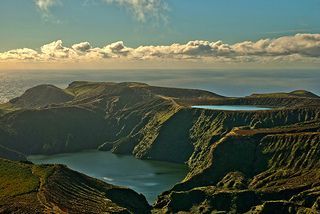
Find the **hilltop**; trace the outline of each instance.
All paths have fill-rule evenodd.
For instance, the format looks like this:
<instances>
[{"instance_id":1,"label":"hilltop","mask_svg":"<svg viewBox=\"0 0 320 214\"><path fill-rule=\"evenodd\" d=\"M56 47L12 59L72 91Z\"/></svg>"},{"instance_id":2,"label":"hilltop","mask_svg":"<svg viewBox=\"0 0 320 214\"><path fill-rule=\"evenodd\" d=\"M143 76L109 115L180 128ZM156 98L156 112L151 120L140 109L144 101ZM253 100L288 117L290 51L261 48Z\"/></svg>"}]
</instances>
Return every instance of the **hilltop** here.
<instances>
[{"instance_id":1,"label":"hilltop","mask_svg":"<svg viewBox=\"0 0 320 214\"><path fill-rule=\"evenodd\" d=\"M44 107L51 104L55 104L64 103L69 101L73 99L72 95L67 93L63 90L55 86L51 85L40 85L29 89L25 91L25 93L20 96L9 101L10 104L17 108L37 108Z\"/></svg>"},{"instance_id":2,"label":"hilltop","mask_svg":"<svg viewBox=\"0 0 320 214\"><path fill-rule=\"evenodd\" d=\"M319 99L320 97L317 95L309 91L303 90L297 90L287 93L275 93L257 94L253 94L249 96L251 97L298 97L311 98L315 98Z\"/></svg>"}]
</instances>

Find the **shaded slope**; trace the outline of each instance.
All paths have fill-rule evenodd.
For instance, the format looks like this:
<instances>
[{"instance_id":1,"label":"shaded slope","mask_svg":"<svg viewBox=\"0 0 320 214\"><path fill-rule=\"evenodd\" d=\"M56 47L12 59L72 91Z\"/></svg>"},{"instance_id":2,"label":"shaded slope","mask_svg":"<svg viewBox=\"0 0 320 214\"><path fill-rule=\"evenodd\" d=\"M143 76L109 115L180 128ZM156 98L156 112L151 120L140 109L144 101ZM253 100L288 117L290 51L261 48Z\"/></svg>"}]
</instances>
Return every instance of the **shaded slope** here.
<instances>
[{"instance_id":1,"label":"shaded slope","mask_svg":"<svg viewBox=\"0 0 320 214\"><path fill-rule=\"evenodd\" d=\"M13 150L7 148L1 145L0 146L0 158L8 159L13 160L22 161L26 160L26 157L22 154Z\"/></svg>"},{"instance_id":2,"label":"shaded slope","mask_svg":"<svg viewBox=\"0 0 320 214\"><path fill-rule=\"evenodd\" d=\"M0 119L4 130L1 136L2 140L1 144L6 147L23 153L28 155L33 154L50 154L64 152L69 152L95 148L103 142L108 133L105 125L105 121L101 115L95 112L79 107L63 107L59 108L54 108L34 110L21 110L6 114L5 116Z\"/></svg>"},{"instance_id":3,"label":"shaded slope","mask_svg":"<svg viewBox=\"0 0 320 214\"><path fill-rule=\"evenodd\" d=\"M162 121L157 120L153 123L150 123L139 133L143 136L141 140L134 149L133 153L136 157L145 159L160 160L182 163L186 162L189 158L193 151L193 145L190 143L188 134L189 130L192 126L193 121L192 118L192 114L182 109L176 109L176 112L171 112L167 117L161 116Z\"/></svg>"}]
</instances>

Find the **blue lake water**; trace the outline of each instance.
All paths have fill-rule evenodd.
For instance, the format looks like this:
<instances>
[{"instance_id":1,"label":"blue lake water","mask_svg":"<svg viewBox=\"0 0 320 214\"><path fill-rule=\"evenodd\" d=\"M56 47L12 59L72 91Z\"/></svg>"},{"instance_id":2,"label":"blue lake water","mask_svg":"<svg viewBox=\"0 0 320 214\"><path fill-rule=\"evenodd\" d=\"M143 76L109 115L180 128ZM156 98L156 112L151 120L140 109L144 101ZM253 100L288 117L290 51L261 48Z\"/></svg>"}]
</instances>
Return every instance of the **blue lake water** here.
<instances>
[{"instance_id":1,"label":"blue lake water","mask_svg":"<svg viewBox=\"0 0 320 214\"><path fill-rule=\"evenodd\" d=\"M234 105L200 105L196 106L192 106L192 108L210 109L213 110L221 110L238 111L250 111L267 110L271 110L271 108L263 107L252 106Z\"/></svg>"},{"instance_id":2,"label":"blue lake water","mask_svg":"<svg viewBox=\"0 0 320 214\"><path fill-rule=\"evenodd\" d=\"M185 165L172 163L137 159L132 156L116 155L110 152L94 151L86 151L86 152L63 154L47 156L41 155L29 156L28 159L34 163L41 164L64 164L72 169L115 185L126 186L144 195L150 203L153 203L158 195L164 191L168 190L175 184L184 178L188 170Z\"/></svg>"}]
</instances>

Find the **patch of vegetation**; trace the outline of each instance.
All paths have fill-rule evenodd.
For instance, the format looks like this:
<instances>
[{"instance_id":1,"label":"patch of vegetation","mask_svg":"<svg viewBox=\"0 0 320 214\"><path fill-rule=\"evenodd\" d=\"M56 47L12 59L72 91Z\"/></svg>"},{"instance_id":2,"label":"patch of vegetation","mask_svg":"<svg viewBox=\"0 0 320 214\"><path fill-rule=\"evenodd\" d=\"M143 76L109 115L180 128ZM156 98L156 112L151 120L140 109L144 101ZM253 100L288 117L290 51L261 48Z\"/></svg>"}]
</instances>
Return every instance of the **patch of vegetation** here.
<instances>
[{"instance_id":1,"label":"patch of vegetation","mask_svg":"<svg viewBox=\"0 0 320 214\"><path fill-rule=\"evenodd\" d=\"M2 103L4 104L0 104L0 116L1 116L7 113L12 112L16 110L18 110L18 108L14 106L10 103Z\"/></svg>"},{"instance_id":2,"label":"patch of vegetation","mask_svg":"<svg viewBox=\"0 0 320 214\"><path fill-rule=\"evenodd\" d=\"M13 197L38 191L39 186L39 182L40 182L38 177L32 173L32 166L26 164L9 161L4 159L0 159L0 196L0 201L9 197Z\"/></svg>"}]
</instances>

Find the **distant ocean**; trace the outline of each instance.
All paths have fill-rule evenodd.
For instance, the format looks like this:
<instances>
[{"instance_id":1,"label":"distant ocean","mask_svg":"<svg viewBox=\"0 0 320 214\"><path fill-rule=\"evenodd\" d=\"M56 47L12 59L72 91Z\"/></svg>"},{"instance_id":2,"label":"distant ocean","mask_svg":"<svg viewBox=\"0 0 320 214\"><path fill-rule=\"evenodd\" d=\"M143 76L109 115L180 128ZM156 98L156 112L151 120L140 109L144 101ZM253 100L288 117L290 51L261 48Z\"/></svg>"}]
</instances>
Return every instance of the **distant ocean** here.
<instances>
[{"instance_id":1,"label":"distant ocean","mask_svg":"<svg viewBox=\"0 0 320 214\"><path fill-rule=\"evenodd\" d=\"M208 90L226 96L245 96L253 93L276 92L281 91L286 92L299 89L303 89L311 91L320 95L320 69L307 69L303 70L298 70L113 70L83 70L79 71L71 70L58 70L16 71L0 71L0 102L2 103L22 94L28 88L44 83L51 84L64 88L71 82L77 80L122 82L129 81L144 82L153 85L175 87L195 88Z\"/></svg>"}]
</instances>

